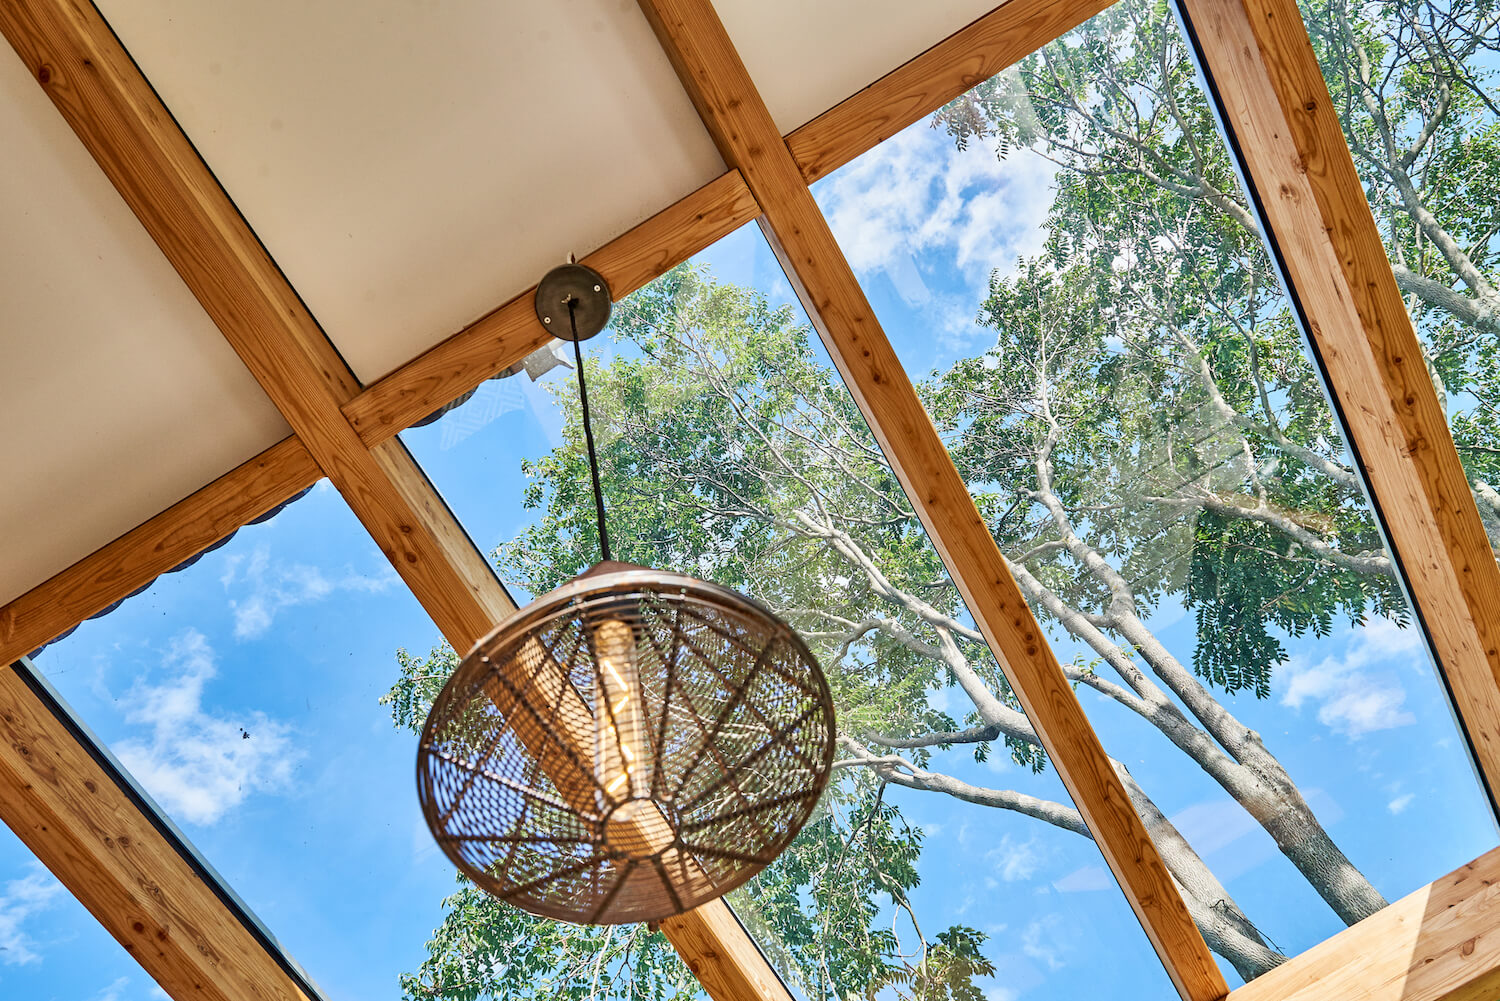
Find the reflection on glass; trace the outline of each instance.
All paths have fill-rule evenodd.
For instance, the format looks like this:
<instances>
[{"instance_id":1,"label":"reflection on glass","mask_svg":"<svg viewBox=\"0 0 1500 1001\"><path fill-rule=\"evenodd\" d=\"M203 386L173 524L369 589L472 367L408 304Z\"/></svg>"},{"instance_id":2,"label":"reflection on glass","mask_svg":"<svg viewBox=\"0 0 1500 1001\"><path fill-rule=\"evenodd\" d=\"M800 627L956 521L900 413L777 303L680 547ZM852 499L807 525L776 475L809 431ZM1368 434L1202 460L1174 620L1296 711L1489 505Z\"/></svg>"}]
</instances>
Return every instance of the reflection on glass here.
<instances>
[{"instance_id":1,"label":"reflection on glass","mask_svg":"<svg viewBox=\"0 0 1500 1001\"><path fill-rule=\"evenodd\" d=\"M1399 286L1422 343L1428 369L1445 411L1492 547L1500 542L1500 256L1500 91L1500 11L1488 3L1457 0L1348 3L1304 0L1300 5Z\"/></svg>"},{"instance_id":2,"label":"reflection on glass","mask_svg":"<svg viewBox=\"0 0 1500 1001\"><path fill-rule=\"evenodd\" d=\"M1081 833L1081 823L1056 776L1042 767L1036 735L1017 706L864 421L799 309L761 236L752 228L736 234L617 305L610 333L587 344L588 385L615 558L714 580L752 595L798 628L825 668L836 704L841 761L814 818L779 860L731 898L734 907L795 994L815 1001L861 997L964 1001L1021 997L1167 997L1173 989L1091 842L1074 832L1052 840L1047 824ZM540 380L547 393L444 447L442 424L463 414L463 408L405 439L514 590L537 595L558 585L596 559L597 540L574 381L563 369ZM468 898L452 909L421 976L432 982L451 964L480 969L502 955L596 970L614 997L628 992L620 972L641 965L636 991L681 989L662 942L642 929L548 931L503 905ZM409 663L396 688L396 705L423 706L454 663L450 651ZM984 719L965 706L966 691L983 692ZM956 732L952 750L927 736ZM517 375L518 394L535 391Z\"/></svg>"},{"instance_id":3,"label":"reflection on glass","mask_svg":"<svg viewBox=\"0 0 1500 1001\"><path fill-rule=\"evenodd\" d=\"M35 665L323 991L329 1001L397 996L400 973L419 961L444 896L454 891L453 872L428 836L416 800L413 778L416 741L409 733L392 729L388 710L380 704L396 647L417 638L427 645L436 630L335 491L324 482L265 524L245 527L225 544L40 652ZM118 993L118 1001L151 996L141 985Z\"/></svg>"},{"instance_id":4,"label":"reflection on glass","mask_svg":"<svg viewBox=\"0 0 1500 1001\"><path fill-rule=\"evenodd\" d=\"M918 388L1064 666L1212 950L1247 980L1495 845L1495 828L1371 515L1168 8L1125 0L1079 28L818 184L815 192L910 373L924 373ZM1074 839L1076 817L1020 798L1006 775L977 790L959 787L953 769L973 752L1036 769L1046 764L1001 704L1003 689L957 622L945 634L890 638L935 659L958 685L942 708L854 722L848 754L889 765L905 784L1036 818L1034 838L1049 846ZM946 613L947 585L929 569L931 584L902 599L929 623ZM844 629L883 629L851 614Z\"/></svg>"}]
</instances>

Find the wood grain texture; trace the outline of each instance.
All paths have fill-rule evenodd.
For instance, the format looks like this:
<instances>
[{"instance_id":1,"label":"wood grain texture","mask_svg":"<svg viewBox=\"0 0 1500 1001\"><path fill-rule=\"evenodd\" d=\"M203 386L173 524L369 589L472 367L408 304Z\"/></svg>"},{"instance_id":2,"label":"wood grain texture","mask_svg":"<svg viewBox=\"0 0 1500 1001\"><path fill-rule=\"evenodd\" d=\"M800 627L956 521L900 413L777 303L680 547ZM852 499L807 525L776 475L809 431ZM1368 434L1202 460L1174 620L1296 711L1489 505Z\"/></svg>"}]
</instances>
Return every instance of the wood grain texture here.
<instances>
[{"instance_id":1,"label":"wood grain texture","mask_svg":"<svg viewBox=\"0 0 1500 1001\"><path fill-rule=\"evenodd\" d=\"M762 209L761 224L807 311L1037 731L1062 778L1181 994L1191 1001L1211 1001L1227 994L1226 984L1111 765L959 475L723 27L708 0L641 0L641 4L725 160L740 170Z\"/></svg>"},{"instance_id":2,"label":"wood grain texture","mask_svg":"<svg viewBox=\"0 0 1500 1001\"><path fill-rule=\"evenodd\" d=\"M808 184L837 169L1105 9L1114 0L1009 0L786 136L786 143Z\"/></svg>"},{"instance_id":3,"label":"wood grain texture","mask_svg":"<svg viewBox=\"0 0 1500 1001\"><path fill-rule=\"evenodd\" d=\"M722 898L705 904L687 914L662 921L662 930L712 998L739 1001L789 1001L791 995Z\"/></svg>"},{"instance_id":4,"label":"wood grain texture","mask_svg":"<svg viewBox=\"0 0 1500 1001\"><path fill-rule=\"evenodd\" d=\"M0 664L9 664L153 580L316 482L322 472L295 436L290 436L75 564L0 608Z\"/></svg>"},{"instance_id":5,"label":"wood grain texture","mask_svg":"<svg viewBox=\"0 0 1500 1001\"><path fill-rule=\"evenodd\" d=\"M14 670L0 669L0 816L172 998L208 1001L309 1001L306 995L217 897Z\"/></svg>"},{"instance_id":6,"label":"wood grain texture","mask_svg":"<svg viewBox=\"0 0 1500 1001\"><path fill-rule=\"evenodd\" d=\"M1410 594L1426 629L1493 800L1500 785L1500 575L1432 383L1295 0L1184 0L1183 9L1220 95L1228 127L1236 136L1269 230L1281 252L1287 278L1307 317L1309 338L1323 362L1393 548L1407 576Z\"/></svg>"},{"instance_id":7,"label":"wood grain texture","mask_svg":"<svg viewBox=\"0 0 1500 1001\"><path fill-rule=\"evenodd\" d=\"M1496 849L1339 933L1229 994L1229 1001L1333 1001L1339 999L1366 1001L1491 1001L1500 995L1500 849Z\"/></svg>"},{"instance_id":8,"label":"wood grain texture","mask_svg":"<svg viewBox=\"0 0 1500 1001\"><path fill-rule=\"evenodd\" d=\"M343 412L368 446L377 445L553 340L534 316L534 286L388 375L345 404ZM756 217L759 210L738 172L731 170L581 260L602 275L617 301Z\"/></svg>"}]
</instances>

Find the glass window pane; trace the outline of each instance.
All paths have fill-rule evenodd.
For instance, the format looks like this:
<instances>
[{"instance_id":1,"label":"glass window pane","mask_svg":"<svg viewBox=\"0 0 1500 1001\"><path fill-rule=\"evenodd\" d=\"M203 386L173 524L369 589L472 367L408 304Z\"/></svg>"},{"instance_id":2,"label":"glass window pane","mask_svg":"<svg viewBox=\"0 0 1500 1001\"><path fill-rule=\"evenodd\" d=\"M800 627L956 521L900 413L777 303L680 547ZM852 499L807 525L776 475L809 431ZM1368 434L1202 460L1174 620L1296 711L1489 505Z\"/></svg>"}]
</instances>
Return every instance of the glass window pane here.
<instances>
[{"instance_id":1,"label":"glass window pane","mask_svg":"<svg viewBox=\"0 0 1500 1001\"><path fill-rule=\"evenodd\" d=\"M413 775L415 739L391 724L391 710L379 702L389 688L399 648L429 648L437 631L336 492L324 481L265 523L244 528L227 543L36 654L37 667L331 1001L399 996L399 975L419 963L446 896L456 889L451 869L431 841L417 805Z\"/></svg>"},{"instance_id":2,"label":"glass window pane","mask_svg":"<svg viewBox=\"0 0 1500 1001\"><path fill-rule=\"evenodd\" d=\"M1466 0L1401 0L1350 4L1300 0L1299 4L1400 288L1418 335L1492 547L1500 543L1500 363L1496 348L1500 327L1500 161L1500 13L1489 3Z\"/></svg>"},{"instance_id":3,"label":"glass window pane","mask_svg":"<svg viewBox=\"0 0 1500 1001\"><path fill-rule=\"evenodd\" d=\"M1008 728L1021 735L1030 730L884 459L757 230L750 226L617 305L610 332L586 344L588 385L615 558L690 573L744 590L793 622L821 659L833 690L846 759L816 816L785 854L731 901L795 994L812 1000L877 995L883 998L1168 997L1173 989L1092 842L1071 832L1060 836L1024 811L1076 825L1078 817L1059 781L1020 737L1012 754L992 739L944 749L877 745L974 726L954 678L976 676L1000 695ZM560 364L533 383L522 373L492 392L520 402L507 408L475 400L404 437L517 595L552 588L597 560L597 540L573 372ZM988 800L1011 795L1024 812L995 809Z\"/></svg>"},{"instance_id":4,"label":"glass window pane","mask_svg":"<svg viewBox=\"0 0 1500 1001\"><path fill-rule=\"evenodd\" d=\"M1108 749L1139 787L1132 796L1232 981L1252 977L1496 845L1495 825L1281 289L1257 233L1169 6L1125 0L817 184L814 191ZM1012 771L987 783L1004 789L1018 769L1046 766L1031 747L994 741L989 757L1012 761ZM949 688L945 709L955 731L985 723L974 702ZM903 738L941 726L918 715L866 725ZM969 765L970 747L934 750L927 768L942 775ZM1057 825L1033 822L1030 837L1049 848L1078 839Z\"/></svg>"},{"instance_id":5,"label":"glass window pane","mask_svg":"<svg viewBox=\"0 0 1500 1001\"><path fill-rule=\"evenodd\" d=\"M167 997L144 971L9 829L0 825L0 997L44 1001L142 1001Z\"/></svg>"}]
</instances>

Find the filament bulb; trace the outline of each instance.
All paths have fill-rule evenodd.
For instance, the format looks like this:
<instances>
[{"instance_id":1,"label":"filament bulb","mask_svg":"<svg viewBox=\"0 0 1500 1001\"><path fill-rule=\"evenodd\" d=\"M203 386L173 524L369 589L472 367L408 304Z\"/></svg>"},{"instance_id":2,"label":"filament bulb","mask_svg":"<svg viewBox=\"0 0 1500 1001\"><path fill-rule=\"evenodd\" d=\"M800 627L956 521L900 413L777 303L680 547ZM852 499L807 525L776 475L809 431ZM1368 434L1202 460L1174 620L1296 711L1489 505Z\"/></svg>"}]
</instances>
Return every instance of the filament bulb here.
<instances>
[{"instance_id":1,"label":"filament bulb","mask_svg":"<svg viewBox=\"0 0 1500 1001\"><path fill-rule=\"evenodd\" d=\"M619 807L622 811L633 812L634 802L649 799L651 780L651 762L647 747L638 669L636 636L630 624L611 617L594 628L593 639L599 672L600 686L595 703L595 727L594 754L595 774L602 796L601 808Z\"/></svg>"}]
</instances>

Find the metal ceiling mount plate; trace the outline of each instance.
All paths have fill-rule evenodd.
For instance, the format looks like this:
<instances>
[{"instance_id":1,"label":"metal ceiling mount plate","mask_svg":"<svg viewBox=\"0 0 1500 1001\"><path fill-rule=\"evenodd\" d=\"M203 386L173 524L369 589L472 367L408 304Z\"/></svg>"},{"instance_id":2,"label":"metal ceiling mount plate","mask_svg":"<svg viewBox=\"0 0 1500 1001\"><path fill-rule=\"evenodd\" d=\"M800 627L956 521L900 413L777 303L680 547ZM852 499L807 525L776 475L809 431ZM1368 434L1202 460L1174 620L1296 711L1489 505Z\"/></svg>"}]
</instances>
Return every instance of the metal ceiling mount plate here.
<instances>
[{"instance_id":1,"label":"metal ceiling mount plate","mask_svg":"<svg viewBox=\"0 0 1500 1001\"><path fill-rule=\"evenodd\" d=\"M590 339L604 329L610 316L612 302L609 286L602 276L592 269L578 263L568 263L550 270L538 283L535 304L538 319L553 336L569 341ZM573 315L570 323L570 308Z\"/></svg>"}]
</instances>

